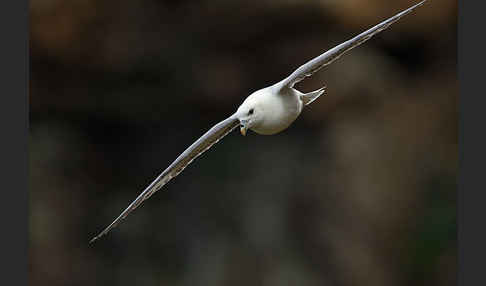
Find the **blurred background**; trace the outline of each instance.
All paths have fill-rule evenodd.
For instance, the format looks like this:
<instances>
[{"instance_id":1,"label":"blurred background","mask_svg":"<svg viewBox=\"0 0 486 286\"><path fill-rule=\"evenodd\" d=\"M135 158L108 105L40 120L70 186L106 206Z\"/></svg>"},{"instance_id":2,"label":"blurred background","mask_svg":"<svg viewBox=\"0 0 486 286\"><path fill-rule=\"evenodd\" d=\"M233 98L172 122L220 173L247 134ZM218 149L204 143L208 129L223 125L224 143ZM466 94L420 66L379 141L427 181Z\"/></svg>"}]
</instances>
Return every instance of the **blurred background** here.
<instances>
[{"instance_id":1,"label":"blurred background","mask_svg":"<svg viewBox=\"0 0 486 286\"><path fill-rule=\"evenodd\" d=\"M430 1L296 87L305 93L327 84L327 96L318 99L284 132L271 136L261 136L251 132L244 138L235 130L192 164L105 237L90 246L87 242L119 215L138 194L190 144L217 122L232 114L248 94L282 79L308 60L417 2L408 0L341 0L299 1L295 0L237 1L30 0L31 73L30 78L30 283L39 285L456 285L456 184L458 153L457 125L458 85L456 73L456 0Z\"/></svg>"}]
</instances>

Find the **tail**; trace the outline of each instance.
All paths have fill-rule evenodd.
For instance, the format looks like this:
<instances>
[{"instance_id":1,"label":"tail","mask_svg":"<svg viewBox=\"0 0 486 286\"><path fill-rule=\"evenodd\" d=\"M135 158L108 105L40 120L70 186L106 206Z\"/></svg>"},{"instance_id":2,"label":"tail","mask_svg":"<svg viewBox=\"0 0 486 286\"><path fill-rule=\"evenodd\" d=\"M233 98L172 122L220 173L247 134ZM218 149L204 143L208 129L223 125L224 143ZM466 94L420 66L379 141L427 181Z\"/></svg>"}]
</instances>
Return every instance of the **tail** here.
<instances>
[{"instance_id":1,"label":"tail","mask_svg":"<svg viewBox=\"0 0 486 286\"><path fill-rule=\"evenodd\" d=\"M325 86L321 88L315 91L314 91L301 95L301 98L304 104L304 105L308 105L318 98L321 95L325 92L326 86Z\"/></svg>"}]
</instances>

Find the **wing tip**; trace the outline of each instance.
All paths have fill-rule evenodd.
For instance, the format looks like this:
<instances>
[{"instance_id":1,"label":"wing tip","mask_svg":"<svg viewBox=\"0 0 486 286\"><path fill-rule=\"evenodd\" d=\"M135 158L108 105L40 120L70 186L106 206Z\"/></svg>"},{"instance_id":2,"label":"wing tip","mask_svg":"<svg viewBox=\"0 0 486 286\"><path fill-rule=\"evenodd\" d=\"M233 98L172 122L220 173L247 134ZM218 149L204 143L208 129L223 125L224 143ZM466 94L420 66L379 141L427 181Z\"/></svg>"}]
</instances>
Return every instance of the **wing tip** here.
<instances>
[{"instance_id":1,"label":"wing tip","mask_svg":"<svg viewBox=\"0 0 486 286\"><path fill-rule=\"evenodd\" d=\"M97 239L101 236L99 235L98 235L94 237L89 241L89 245L91 245L97 240L99 240Z\"/></svg>"},{"instance_id":2,"label":"wing tip","mask_svg":"<svg viewBox=\"0 0 486 286\"><path fill-rule=\"evenodd\" d=\"M390 19L397 18L394 22L400 18L410 13L416 9L417 8L423 5L427 0L423 0L413 5L408 8L397 14L393 17L389 18Z\"/></svg>"},{"instance_id":3,"label":"wing tip","mask_svg":"<svg viewBox=\"0 0 486 286\"><path fill-rule=\"evenodd\" d=\"M103 236L108 232L105 231L107 230L103 231L91 239L89 242L90 245L94 243L97 240Z\"/></svg>"},{"instance_id":4,"label":"wing tip","mask_svg":"<svg viewBox=\"0 0 486 286\"><path fill-rule=\"evenodd\" d=\"M423 0L421 1L409 8L410 9L412 10L418 7L423 5L427 0Z\"/></svg>"}]
</instances>

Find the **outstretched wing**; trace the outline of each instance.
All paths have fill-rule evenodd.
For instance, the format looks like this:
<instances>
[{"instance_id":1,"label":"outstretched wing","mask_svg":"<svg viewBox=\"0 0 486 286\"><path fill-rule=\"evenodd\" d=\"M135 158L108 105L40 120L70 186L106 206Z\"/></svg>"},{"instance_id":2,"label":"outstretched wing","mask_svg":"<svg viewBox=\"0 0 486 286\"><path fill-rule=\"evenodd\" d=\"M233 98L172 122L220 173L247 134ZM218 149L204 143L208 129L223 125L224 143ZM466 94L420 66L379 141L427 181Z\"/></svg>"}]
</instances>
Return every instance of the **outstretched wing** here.
<instances>
[{"instance_id":1,"label":"outstretched wing","mask_svg":"<svg viewBox=\"0 0 486 286\"><path fill-rule=\"evenodd\" d=\"M422 5L426 1L424 0L417 4L380 23L364 32L345 42L331 49L317 57L309 61L294 71L291 75L275 85L276 88L280 90L285 87L292 88L296 83L313 74L323 67L331 63L348 51L368 40L374 35L386 29L392 24L416 8Z\"/></svg>"},{"instance_id":2,"label":"outstretched wing","mask_svg":"<svg viewBox=\"0 0 486 286\"><path fill-rule=\"evenodd\" d=\"M199 156L239 125L239 120L233 116L230 117L222 121L214 126L190 146L166 169L127 207L114 221L99 234L90 241L90 244L114 228L145 200L147 199L163 186L170 180L175 177L196 158Z\"/></svg>"}]
</instances>

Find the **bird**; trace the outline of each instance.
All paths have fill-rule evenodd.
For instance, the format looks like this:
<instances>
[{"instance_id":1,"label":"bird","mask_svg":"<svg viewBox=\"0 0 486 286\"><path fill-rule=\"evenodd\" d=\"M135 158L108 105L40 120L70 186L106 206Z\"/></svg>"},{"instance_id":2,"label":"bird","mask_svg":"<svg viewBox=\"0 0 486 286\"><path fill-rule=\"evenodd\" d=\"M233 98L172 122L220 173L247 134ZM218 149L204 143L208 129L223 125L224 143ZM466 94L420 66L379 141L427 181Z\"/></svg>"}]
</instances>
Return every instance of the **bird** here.
<instances>
[{"instance_id":1,"label":"bird","mask_svg":"<svg viewBox=\"0 0 486 286\"><path fill-rule=\"evenodd\" d=\"M295 84L312 75L322 68L330 64L350 50L360 45L378 33L386 29L392 24L427 1L423 0L346 41L330 49L302 65L284 79L268 87L257 90L247 97L232 115L212 127L191 145L181 154L148 186L138 196L115 220L96 236L90 240L90 244L105 235L122 221L143 202L149 198L171 180L179 174L195 159L232 131L239 126L241 135L245 136L249 130L262 135L270 135L278 133L286 129L298 118L304 107L312 103L326 91L326 87L307 93L303 93L294 88Z\"/></svg>"}]
</instances>

